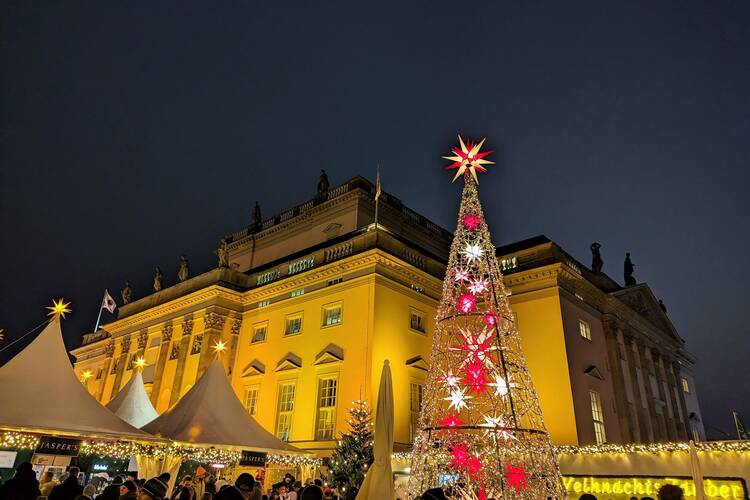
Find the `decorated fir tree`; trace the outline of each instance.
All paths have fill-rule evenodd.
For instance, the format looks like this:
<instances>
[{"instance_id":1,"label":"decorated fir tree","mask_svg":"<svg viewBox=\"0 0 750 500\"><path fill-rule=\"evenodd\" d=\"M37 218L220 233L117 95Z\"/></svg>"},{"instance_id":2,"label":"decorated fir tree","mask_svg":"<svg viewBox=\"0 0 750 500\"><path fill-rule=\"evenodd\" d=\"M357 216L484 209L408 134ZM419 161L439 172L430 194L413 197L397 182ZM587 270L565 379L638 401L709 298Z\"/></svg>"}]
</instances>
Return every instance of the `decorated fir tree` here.
<instances>
[{"instance_id":1,"label":"decorated fir tree","mask_svg":"<svg viewBox=\"0 0 750 500\"><path fill-rule=\"evenodd\" d=\"M373 461L373 425L371 412L365 400L357 400L352 402L353 406L349 410L349 432L342 435L329 461L329 469L328 482L336 487L344 498L355 498L357 492L363 481L368 469Z\"/></svg>"},{"instance_id":2,"label":"decorated fir tree","mask_svg":"<svg viewBox=\"0 0 750 500\"><path fill-rule=\"evenodd\" d=\"M453 162L448 168L457 170L454 181L463 176L464 184L457 225L451 248L441 301L438 308L425 395L421 410L418 433L414 443L409 490L414 495L436 486L450 482L462 498L472 499L497 498L543 499L564 497L559 468L521 347L521 340L517 330L495 251L478 196L478 174L486 171L485 165L493 163L485 158L493 151L480 152L484 140L476 144L464 141L459 137L459 146L452 149L453 154L444 158Z\"/></svg>"}]
</instances>

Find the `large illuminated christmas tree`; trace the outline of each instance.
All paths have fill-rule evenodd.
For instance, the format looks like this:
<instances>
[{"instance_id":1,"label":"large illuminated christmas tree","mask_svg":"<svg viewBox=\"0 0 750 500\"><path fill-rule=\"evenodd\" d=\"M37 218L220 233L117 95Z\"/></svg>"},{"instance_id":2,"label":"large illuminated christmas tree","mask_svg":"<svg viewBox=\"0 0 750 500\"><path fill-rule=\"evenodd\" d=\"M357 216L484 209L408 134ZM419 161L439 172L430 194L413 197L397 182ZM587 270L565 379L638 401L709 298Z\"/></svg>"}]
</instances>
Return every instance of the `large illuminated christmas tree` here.
<instances>
[{"instance_id":1,"label":"large illuminated christmas tree","mask_svg":"<svg viewBox=\"0 0 750 500\"><path fill-rule=\"evenodd\" d=\"M461 498L473 499L496 498L542 499L564 497L559 468L521 347L521 340L517 330L495 251L478 196L478 173L483 173L491 162L485 158L493 151L481 151L484 140L478 143L466 142L459 136L460 145L444 158L453 162L448 168L457 170L454 180L463 177L464 185L457 226L451 248L441 300L438 308L429 369L411 466L410 493L416 495L432 487L450 483Z\"/></svg>"}]
</instances>

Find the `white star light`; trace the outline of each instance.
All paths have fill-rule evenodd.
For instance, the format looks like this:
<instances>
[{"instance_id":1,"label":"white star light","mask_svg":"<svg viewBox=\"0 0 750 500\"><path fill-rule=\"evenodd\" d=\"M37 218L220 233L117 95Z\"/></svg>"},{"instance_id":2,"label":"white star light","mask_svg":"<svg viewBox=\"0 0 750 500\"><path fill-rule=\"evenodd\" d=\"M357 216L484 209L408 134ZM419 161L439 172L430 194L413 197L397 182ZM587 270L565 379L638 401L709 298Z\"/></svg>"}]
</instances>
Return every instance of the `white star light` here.
<instances>
[{"instance_id":1,"label":"white star light","mask_svg":"<svg viewBox=\"0 0 750 500\"><path fill-rule=\"evenodd\" d=\"M459 379L452 372L452 370L448 370L441 379L444 381L448 388L453 388L458 386Z\"/></svg>"},{"instance_id":2,"label":"white star light","mask_svg":"<svg viewBox=\"0 0 750 500\"><path fill-rule=\"evenodd\" d=\"M476 358L483 362L491 370L494 366L494 362L488 354L491 351L497 350L497 346L488 343L493 333L491 330L484 329L475 336L468 329L458 328L463 340L464 344L460 345L450 346L448 350L461 351L465 351L466 355L460 366L461 369L469 362Z\"/></svg>"},{"instance_id":3,"label":"white star light","mask_svg":"<svg viewBox=\"0 0 750 500\"><path fill-rule=\"evenodd\" d=\"M472 281L467 287L472 294L477 295L487 290L488 289L489 281L484 278L479 278Z\"/></svg>"},{"instance_id":4,"label":"white star light","mask_svg":"<svg viewBox=\"0 0 750 500\"><path fill-rule=\"evenodd\" d=\"M494 437L494 439L501 437L506 441L513 439L517 439L512 433L507 430L506 424L501 417L492 417L485 415L484 417L485 423L478 426L487 428L484 435Z\"/></svg>"},{"instance_id":5,"label":"white star light","mask_svg":"<svg viewBox=\"0 0 750 500\"><path fill-rule=\"evenodd\" d=\"M467 243L463 250L461 252L466 259L468 263L472 263L476 260L480 259L484 254L484 249L478 244Z\"/></svg>"},{"instance_id":6,"label":"white star light","mask_svg":"<svg viewBox=\"0 0 750 500\"><path fill-rule=\"evenodd\" d=\"M508 383L503 377L496 373L494 383L487 384L496 388L496 392L499 397L503 397L508 394L510 387L517 387L517 384L512 382Z\"/></svg>"},{"instance_id":7,"label":"white star light","mask_svg":"<svg viewBox=\"0 0 750 500\"><path fill-rule=\"evenodd\" d=\"M456 388L451 391L451 395L443 400L451 402L448 408L455 408L458 412L462 409L467 407L466 401L473 398L465 393L465 389L460 389Z\"/></svg>"},{"instance_id":8,"label":"white star light","mask_svg":"<svg viewBox=\"0 0 750 500\"><path fill-rule=\"evenodd\" d=\"M458 282L462 282L466 281L470 278L470 274L468 270L464 268L457 268L454 272L454 281Z\"/></svg>"}]
</instances>

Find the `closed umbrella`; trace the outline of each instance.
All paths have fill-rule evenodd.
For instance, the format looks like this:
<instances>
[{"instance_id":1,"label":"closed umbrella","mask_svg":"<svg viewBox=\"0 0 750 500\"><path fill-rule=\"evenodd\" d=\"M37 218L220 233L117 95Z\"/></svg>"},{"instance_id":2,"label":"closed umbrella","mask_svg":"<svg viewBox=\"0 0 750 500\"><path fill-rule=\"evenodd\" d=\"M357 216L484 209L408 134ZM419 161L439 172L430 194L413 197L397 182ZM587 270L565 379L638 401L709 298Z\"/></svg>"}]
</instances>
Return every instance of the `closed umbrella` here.
<instances>
[{"instance_id":1,"label":"closed umbrella","mask_svg":"<svg viewBox=\"0 0 750 500\"><path fill-rule=\"evenodd\" d=\"M395 499L393 477L391 465L391 458L393 447L393 389L389 361L385 359L382 371L380 382L377 404L373 449L374 461L367 474L357 495L357 500L391 500Z\"/></svg>"},{"instance_id":2,"label":"closed umbrella","mask_svg":"<svg viewBox=\"0 0 750 500\"><path fill-rule=\"evenodd\" d=\"M694 441L690 439L689 444L689 450L691 466L691 472L696 490L696 494L695 496L696 500L705 500L705 497L703 483L703 478L698 456Z\"/></svg>"}]
</instances>

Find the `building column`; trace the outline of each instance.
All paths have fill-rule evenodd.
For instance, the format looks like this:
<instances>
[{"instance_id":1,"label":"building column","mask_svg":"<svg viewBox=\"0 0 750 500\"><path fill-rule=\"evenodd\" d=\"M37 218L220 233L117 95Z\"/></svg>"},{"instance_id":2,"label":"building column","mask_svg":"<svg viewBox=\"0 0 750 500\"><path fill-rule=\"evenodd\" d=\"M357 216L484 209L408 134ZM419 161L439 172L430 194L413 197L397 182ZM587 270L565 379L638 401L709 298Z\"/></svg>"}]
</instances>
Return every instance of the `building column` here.
<instances>
[{"instance_id":1,"label":"building column","mask_svg":"<svg viewBox=\"0 0 750 500\"><path fill-rule=\"evenodd\" d=\"M156 407L162 384L162 379L165 366L170 353L172 333L173 333L173 327L171 323L167 323L162 326L161 341L154 376L153 388L150 397L152 404Z\"/></svg>"},{"instance_id":2,"label":"building column","mask_svg":"<svg viewBox=\"0 0 750 500\"><path fill-rule=\"evenodd\" d=\"M176 403L180 396L181 387L187 358L189 355L190 344L193 328L193 320L191 316L186 316L183 321L182 326L182 333L180 341L179 354L170 397L169 407Z\"/></svg>"},{"instance_id":3,"label":"building column","mask_svg":"<svg viewBox=\"0 0 750 500\"><path fill-rule=\"evenodd\" d=\"M683 418L679 420L679 414L677 420L676 418L678 434L682 440L686 441L692 438L692 431L691 431L688 417L686 404L684 398L684 394L681 382L680 365L676 360L671 362L670 380L672 383L672 392L675 407L679 407Z\"/></svg>"},{"instance_id":4,"label":"building column","mask_svg":"<svg viewBox=\"0 0 750 500\"><path fill-rule=\"evenodd\" d=\"M669 386L666 376L665 363L665 357L660 353L652 353L654 364L654 369L656 376L659 394L665 406L663 415L666 429L666 439L670 441L677 441L677 432L675 422L676 414L675 416L676 409L672 403L672 398L665 392L665 385ZM671 409L672 416L669 415Z\"/></svg>"},{"instance_id":5,"label":"building column","mask_svg":"<svg viewBox=\"0 0 750 500\"><path fill-rule=\"evenodd\" d=\"M638 351L641 362L641 373L643 380L644 390L646 394L646 400L648 408L648 416L652 433L652 439L656 442L665 440L655 408L654 397L651 385L650 377L652 367L648 364L649 359L646 355L647 347L642 341L638 341L637 344Z\"/></svg>"},{"instance_id":6,"label":"building column","mask_svg":"<svg viewBox=\"0 0 750 500\"><path fill-rule=\"evenodd\" d=\"M626 335L624 340L626 349L628 354L627 358L628 362L627 365L632 383L633 395L633 410L636 426L634 433L634 441L644 443L650 441L649 436L649 420L647 417L647 409L644 409L642 403L644 395L637 375L640 362L636 345L635 340L631 335Z\"/></svg>"},{"instance_id":7,"label":"building column","mask_svg":"<svg viewBox=\"0 0 750 500\"><path fill-rule=\"evenodd\" d=\"M233 370L237 355L239 345L239 335L241 327L242 322L242 318L236 318L232 320L230 335L231 333L230 346L230 350L228 362L228 369L227 371L229 375L233 375Z\"/></svg>"},{"instance_id":8,"label":"building column","mask_svg":"<svg viewBox=\"0 0 750 500\"><path fill-rule=\"evenodd\" d=\"M121 341L121 349L119 357L117 359L116 364L113 368L116 370L114 383L113 384L109 400L113 399L117 394L120 388L120 384L127 364L127 359L131 345L131 339L129 335L123 337Z\"/></svg>"},{"instance_id":9,"label":"building column","mask_svg":"<svg viewBox=\"0 0 750 500\"><path fill-rule=\"evenodd\" d=\"M215 353L213 347L221 338L222 330L225 322L226 316L213 311L209 311L204 317L203 343L202 343L196 379L200 378L211 363L215 358Z\"/></svg>"},{"instance_id":10,"label":"building column","mask_svg":"<svg viewBox=\"0 0 750 500\"><path fill-rule=\"evenodd\" d=\"M104 399L104 393L107 381L110 375L110 371L113 361L113 357L115 349L115 344L113 339L110 339L105 348L105 354L106 358L104 364L102 368L102 381L100 386L96 397L98 401L102 404L104 404L103 397Z\"/></svg>"},{"instance_id":11,"label":"building column","mask_svg":"<svg viewBox=\"0 0 750 500\"><path fill-rule=\"evenodd\" d=\"M604 320L603 325L605 337L607 354L609 362L616 410L620 431L619 442L622 443L632 442L632 436L631 428L628 416L629 414L627 402L627 396L624 377L621 366L621 351L618 339L616 322L612 320Z\"/></svg>"}]
</instances>

